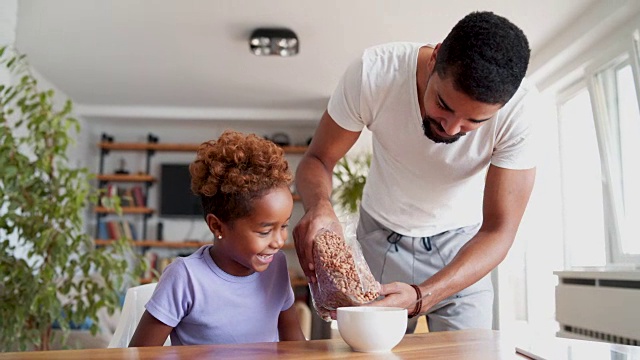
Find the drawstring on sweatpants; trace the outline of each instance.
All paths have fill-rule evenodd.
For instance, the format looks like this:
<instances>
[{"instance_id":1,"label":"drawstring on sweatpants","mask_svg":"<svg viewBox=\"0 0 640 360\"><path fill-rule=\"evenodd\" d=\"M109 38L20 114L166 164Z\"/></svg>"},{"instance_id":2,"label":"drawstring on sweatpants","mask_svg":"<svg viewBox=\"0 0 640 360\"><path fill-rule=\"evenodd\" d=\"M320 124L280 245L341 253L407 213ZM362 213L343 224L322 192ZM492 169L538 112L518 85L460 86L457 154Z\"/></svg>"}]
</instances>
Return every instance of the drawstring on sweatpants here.
<instances>
[{"instance_id":1,"label":"drawstring on sweatpants","mask_svg":"<svg viewBox=\"0 0 640 360\"><path fill-rule=\"evenodd\" d=\"M400 251L399 250L397 243L402 239L403 235L391 231L391 232L387 237L387 241L391 244L393 244L396 252ZM432 250L432 246L431 242L430 237L421 237L421 240L423 245L426 250L426 251L430 252Z\"/></svg>"},{"instance_id":2,"label":"drawstring on sweatpants","mask_svg":"<svg viewBox=\"0 0 640 360\"><path fill-rule=\"evenodd\" d=\"M431 251L432 249L432 245L430 239L430 237L422 237L421 240L423 245L427 251Z\"/></svg>"},{"instance_id":3,"label":"drawstring on sweatpants","mask_svg":"<svg viewBox=\"0 0 640 360\"><path fill-rule=\"evenodd\" d=\"M396 252L400 251L399 250L397 243L400 241L403 235L390 231L392 232L388 235L387 240L389 243L394 245L395 249ZM390 238L394 237L394 239L393 240Z\"/></svg>"}]
</instances>

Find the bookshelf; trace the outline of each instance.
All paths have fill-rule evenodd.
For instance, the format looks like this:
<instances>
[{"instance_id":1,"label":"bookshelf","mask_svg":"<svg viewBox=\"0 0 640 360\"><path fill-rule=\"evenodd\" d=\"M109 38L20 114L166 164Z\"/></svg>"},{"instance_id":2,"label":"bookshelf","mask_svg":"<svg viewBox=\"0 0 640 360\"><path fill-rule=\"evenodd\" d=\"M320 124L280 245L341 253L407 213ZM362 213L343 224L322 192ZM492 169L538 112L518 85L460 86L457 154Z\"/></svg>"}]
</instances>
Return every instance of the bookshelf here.
<instances>
[{"instance_id":1,"label":"bookshelf","mask_svg":"<svg viewBox=\"0 0 640 360\"><path fill-rule=\"evenodd\" d=\"M147 142L116 142L113 136L103 133L97 146L100 151L100 160L99 169L96 175L96 179L100 188L113 186L119 189L125 188L131 184L142 187L142 195L133 204L121 202L122 214L127 216L123 223L142 224L142 231L139 235L135 233L130 239L130 244L146 254L150 249L164 249L176 252L181 250L192 251L211 242L193 241L173 241L150 239L147 235L147 222L150 217L156 214L156 209L148 206L148 196L150 187L160 182L150 173L152 156L157 152L196 152L200 144L182 143L160 143L158 137L148 133ZM144 156L145 172L130 174L119 174L105 173L104 168L105 158L116 151L135 152L141 152ZM111 209L101 206L95 206L92 211L96 216L96 229L93 243L98 246L108 246L114 242L114 237L103 229L100 229L102 223L106 223L106 216L116 213ZM304 154L307 148L306 146L282 146L285 154ZM306 279L291 278L294 287L307 285ZM282 250L295 250L293 243L287 243ZM143 276L140 283L151 282L151 278ZM301 200L300 195L292 194L293 200L297 202ZM129 225L122 224L122 230ZM133 228L129 233L134 233Z\"/></svg>"}]
</instances>

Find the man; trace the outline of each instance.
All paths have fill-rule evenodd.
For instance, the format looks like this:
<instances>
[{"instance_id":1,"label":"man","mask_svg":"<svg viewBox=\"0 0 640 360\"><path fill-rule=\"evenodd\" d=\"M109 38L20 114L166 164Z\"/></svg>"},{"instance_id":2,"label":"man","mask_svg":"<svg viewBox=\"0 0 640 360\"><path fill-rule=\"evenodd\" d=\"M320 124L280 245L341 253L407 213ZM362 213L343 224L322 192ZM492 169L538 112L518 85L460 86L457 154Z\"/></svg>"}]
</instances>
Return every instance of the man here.
<instances>
[{"instance_id":1,"label":"man","mask_svg":"<svg viewBox=\"0 0 640 360\"><path fill-rule=\"evenodd\" d=\"M361 58L349 67L331 98L310 145L297 170L296 187L303 200L305 214L293 232L299 259L306 276L315 282L312 257L313 237L317 230L337 219L330 202L332 170L337 161L350 149L365 126L373 133L373 158L362 200L357 235L365 257L385 296L375 305L404 307L413 316L426 313L431 331L477 328L491 328L493 293L489 272L503 260L512 244L532 190L535 174L531 134L536 90L524 79L530 55L527 39L521 30L506 19L489 12L474 12L460 20L441 44L434 46L409 43L393 43L367 49Z\"/></svg>"}]
</instances>

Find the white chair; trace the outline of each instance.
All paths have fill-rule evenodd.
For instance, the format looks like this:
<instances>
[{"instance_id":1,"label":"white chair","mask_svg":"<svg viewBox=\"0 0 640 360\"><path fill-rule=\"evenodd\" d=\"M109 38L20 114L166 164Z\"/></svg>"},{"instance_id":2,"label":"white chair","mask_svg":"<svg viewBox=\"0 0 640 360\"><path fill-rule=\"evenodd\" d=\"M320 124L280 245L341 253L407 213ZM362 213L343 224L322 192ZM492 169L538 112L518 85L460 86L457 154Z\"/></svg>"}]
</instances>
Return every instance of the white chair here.
<instances>
[{"instance_id":1,"label":"white chair","mask_svg":"<svg viewBox=\"0 0 640 360\"><path fill-rule=\"evenodd\" d=\"M126 293L123 306L119 320L113 336L107 348L127 348L130 341L145 310L144 306L151 297L156 286L156 283L152 283L129 288ZM171 346L169 336L163 346Z\"/></svg>"},{"instance_id":2,"label":"white chair","mask_svg":"<svg viewBox=\"0 0 640 360\"><path fill-rule=\"evenodd\" d=\"M294 302L294 306L296 311L301 328L306 339L309 340L311 335L312 321L312 314L310 309L308 305L301 301L298 300Z\"/></svg>"}]
</instances>

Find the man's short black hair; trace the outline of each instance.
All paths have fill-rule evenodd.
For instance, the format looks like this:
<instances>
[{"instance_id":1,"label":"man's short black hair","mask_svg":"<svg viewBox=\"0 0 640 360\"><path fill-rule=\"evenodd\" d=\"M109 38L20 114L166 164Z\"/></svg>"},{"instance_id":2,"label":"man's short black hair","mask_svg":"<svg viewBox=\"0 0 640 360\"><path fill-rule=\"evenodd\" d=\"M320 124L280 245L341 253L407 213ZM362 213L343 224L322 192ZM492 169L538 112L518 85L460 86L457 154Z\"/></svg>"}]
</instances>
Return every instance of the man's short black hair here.
<instances>
[{"instance_id":1,"label":"man's short black hair","mask_svg":"<svg viewBox=\"0 0 640 360\"><path fill-rule=\"evenodd\" d=\"M505 18L490 12L473 12L462 19L457 23L442 43L437 54L435 70L441 78L452 77L455 88L477 101L492 104L505 104L514 94L518 88L527 70L530 54L528 41L522 30Z\"/></svg>"}]
</instances>

